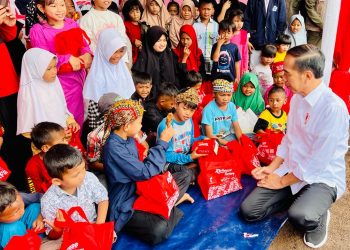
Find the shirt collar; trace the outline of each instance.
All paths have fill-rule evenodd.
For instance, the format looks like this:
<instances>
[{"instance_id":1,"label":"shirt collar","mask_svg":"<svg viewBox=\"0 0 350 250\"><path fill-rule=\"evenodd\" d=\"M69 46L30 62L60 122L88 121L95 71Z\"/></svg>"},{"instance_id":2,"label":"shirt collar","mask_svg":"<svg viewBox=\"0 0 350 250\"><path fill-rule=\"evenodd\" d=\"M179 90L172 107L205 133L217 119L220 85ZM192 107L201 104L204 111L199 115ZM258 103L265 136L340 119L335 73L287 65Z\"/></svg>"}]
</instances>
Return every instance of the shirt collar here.
<instances>
[{"instance_id":1,"label":"shirt collar","mask_svg":"<svg viewBox=\"0 0 350 250\"><path fill-rule=\"evenodd\" d=\"M66 195L71 196L73 195L67 193L62 189L58 186L56 185L52 185L53 190L55 194L59 197L64 196L68 196ZM78 189L77 187L77 191L78 193Z\"/></svg>"},{"instance_id":2,"label":"shirt collar","mask_svg":"<svg viewBox=\"0 0 350 250\"><path fill-rule=\"evenodd\" d=\"M314 106L321 96L325 90L326 88L325 83L324 85L323 80L319 85L306 96L304 98L305 101L309 103L310 106Z\"/></svg>"}]
</instances>

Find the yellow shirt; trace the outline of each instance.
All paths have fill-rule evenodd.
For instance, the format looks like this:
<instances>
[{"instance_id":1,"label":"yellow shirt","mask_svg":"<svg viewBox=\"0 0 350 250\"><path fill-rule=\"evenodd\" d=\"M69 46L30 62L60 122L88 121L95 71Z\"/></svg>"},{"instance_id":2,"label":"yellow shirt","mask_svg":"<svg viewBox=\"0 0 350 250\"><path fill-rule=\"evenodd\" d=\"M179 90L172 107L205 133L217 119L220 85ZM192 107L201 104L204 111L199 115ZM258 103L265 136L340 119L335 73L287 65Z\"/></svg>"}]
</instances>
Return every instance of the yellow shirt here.
<instances>
[{"instance_id":1,"label":"yellow shirt","mask_svg":"<svg viewBox=\"0 0 350 250\"><path fill-rule=\"evenodd\" d=\"M285 52L281 53L277 51L276 54L276 58L275 56L274 63L275 63L279 62L284 61L285 57L287 52Z\"/></svg>"},{"instance_id":2,"label":"yellow shirt","mask_svg":"<svg viewBox=\"0 0 350 250\"><path fill-rule=\"evenodd\" d=\"M267 129L274 131L278 130L281 131L285 132L286 131L287 123L287 114L282 109L282 114L278 117L277 117L271 113L268 109L266 109L260 114L259 118L267 121L268 123L268 125Z\"/></svg>"}]
</instances>

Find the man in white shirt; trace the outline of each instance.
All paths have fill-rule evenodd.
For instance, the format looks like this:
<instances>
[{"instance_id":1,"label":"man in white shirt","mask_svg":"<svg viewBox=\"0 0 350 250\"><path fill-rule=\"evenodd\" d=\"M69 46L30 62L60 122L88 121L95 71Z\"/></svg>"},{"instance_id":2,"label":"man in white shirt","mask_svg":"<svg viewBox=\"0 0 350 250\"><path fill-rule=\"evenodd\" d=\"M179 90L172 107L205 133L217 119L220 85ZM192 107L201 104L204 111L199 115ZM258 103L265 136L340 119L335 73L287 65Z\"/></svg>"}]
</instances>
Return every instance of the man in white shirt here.
<instances>
[{"instance_id":1,"label":"man in white shirt","mask_svg":"<svg viewBox=\"0 0 350 250\"><path fill-rule=\"evenodd\" d=\"M325 85L322 80L325 58L321 51L313 45L301 45L288 50L284 63L284 68L287 85L294 93L290 106L290 111L288 115L287 132L278 149L276 157L269 166L252 170L252 176L258 180L257 186L241 205L241 215L248 221L255 221L263 219L271 214L288 208L288 218L292 224L304 232L304 242L308 247L319 248L327 241L327 230L330 218L329 209L332 203L345 192L345 157L348 147L349 116L344 102Z\"/></svg>"}]
</instances>

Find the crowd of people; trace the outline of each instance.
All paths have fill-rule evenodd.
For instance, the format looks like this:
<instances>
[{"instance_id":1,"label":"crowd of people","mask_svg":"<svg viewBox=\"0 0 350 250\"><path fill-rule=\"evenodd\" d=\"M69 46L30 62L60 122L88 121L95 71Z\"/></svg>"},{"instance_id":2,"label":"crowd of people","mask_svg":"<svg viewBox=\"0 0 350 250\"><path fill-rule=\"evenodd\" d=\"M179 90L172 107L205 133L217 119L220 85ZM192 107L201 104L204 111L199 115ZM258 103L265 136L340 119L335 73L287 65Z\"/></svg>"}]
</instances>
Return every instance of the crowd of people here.
<instances>
[{"instance_id":1,"label":"crowd of people","mask_svg":"<svg viewBox=\"0 0 350 250\"><path fill-rule=\"evenodd\" d=\"M254 113L257 118L252 133L285 133L274 160L268 165L254 169L251 174L257 181L257 187L241 204L241 216L248 221L262 220L274 212L288 209L288 219L304 233L304 243L316 249L326 242L330 205L345 192L345 155L347 148L349 122L347 110L342 100L330 91L322 81L325 59L319 48L320 41L309 36L304 19L310 21L310 17L299 14L299 9L287 20L286 0L242 1L183 0L165 3L161 0L128 0L115 3L110 0L95 0L90 3L65 0L31 0L26 6L25 44L19 41L22 33L16 25L16 19L8 3L0 6L0 127L1 167L12 171L7 181L0 181L0 249L4 248L14 235L24 235L27 228L46 229L47 240L42 249L57 249L61 243L63 230L52 222L64 220L59 209L67 210L75 206L81 206L89 221L98 224L114 220L116 235L124 231L152 245L167 239L184 214L176 205L185 202L195 202L187 192L190 185L195 184L200 170L198 159L206 156L191 147L196 140L215 139L223 148L228 142L229 135L240 143L243 133L237 108ZM137 182L150 179L167 171L171 173L179 189L179 195L168 219L156 214L134 209ZM82 221L81 217L75 214L74 221ZM323 24L312 23L322 29Z\"/></svg>"}]
</instances>

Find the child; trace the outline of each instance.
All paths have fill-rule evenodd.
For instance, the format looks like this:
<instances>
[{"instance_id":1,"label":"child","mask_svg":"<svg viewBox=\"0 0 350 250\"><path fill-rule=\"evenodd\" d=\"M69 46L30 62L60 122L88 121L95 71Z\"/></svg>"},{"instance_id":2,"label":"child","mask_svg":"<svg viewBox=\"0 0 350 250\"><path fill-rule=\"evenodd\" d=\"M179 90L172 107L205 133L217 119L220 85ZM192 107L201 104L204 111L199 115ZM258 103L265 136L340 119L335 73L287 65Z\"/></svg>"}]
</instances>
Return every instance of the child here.
<instances>
[{"instance_id":1,"label":"child","mask_svg":"<svg viewBox=\"0 0 350 250\"><path fill-rule=\"evenodd\" d=\"M232 100L237 106L242 108L245 111L249 109L251 109L254 113L258 115L259 114L265 109L265 104L260 92L260 87L258 81L258 79L256 75L252 73L245 73L241 79L237 90L233 95Z\"/></svg>"},{"instance_id":2,"label":"child","mask_svg":"<svg viewBox=\"0 0 350 250\"><path fill-rule=\"evenodd\" d=\"M162 83L159 89L155 102L147 102L145 105L145 109L146 111L143 116L142 125L142 131L146 133L147 137L147 141L151 147L152 146L155 145L156 139L156 129L161 121L171 112L175 105L175 98L178 92L175 86L171 83Z\"/></svg>"},{"instance_id":3,"label":"child","mask_svg":"<svg viewBox=\"0 0 350 250\"><path fill-rule=\"evenodd\" d=\"M98 224L104 223L106 219L108 207L108 196L107 191L94 175L86 170L85 162L81 154L77 149L65 144L58 144L50 148L44 157L44 163L52 180L52 185L43 196L41 200L41 212L47 227L46 232L49 238L54 240L60 238L63 232L62 228L56 227L53 223L55 219L62 220L62 214L59 209L67 211L72 207L79 206L83 209L89 221ZM79 216L76 215L72 217L75 221L85 221ZM97 214L96 212L97 205Z\"/></svg>"},{"instance_id":4,"label":"child","mask_svg":"<svg viewBox=\"0 0 350 250\"><path fill-rule=\"evenodd\" d=\"M174 17L179 15L179 4L177 2L173 1L172 1L170 2L169 2L167 6L167 10L170 15L170 16Z\"/></svg>"},{"instance_id":5,"label":"child","mask_svg":"<svg viewBox=\"0 0 350 250\"><path fill-rule=\"evenodd\" d=\"M31 28L30 33L31 43L32 47L38 47L49 51L57 56L57 67L59 71L58 76L64 92L68 108L68 109L73 115L78 124L82 127L84 116L84 108L82 91L86 74L85 69L89 69L92 61L92 53L88 44L83 37L83 33L79 31L79 27L77 23L71 19L65 18L66 9L65 7L64 0L38 0L37 8L46 15L47 19L46 22L36 24ZM76 43L68 42L71 38L72 34L76 35L75 39ZM62 15L55 15L56 11L62 12ZM66 66L71 69L64 70ZM61 44L65 41L65 44ZM58 49L58 44L60 45Z\"/></svg>"},{"instance_id":6,"label":"child","mask_svg":"<svg viewBox=\"0 0 350 250\"><path fill-rule=\"evenodd\" d=\"M126 34L124 23L121 17L117 14L107 9L113 1L95 0L93 2L93 8L81 18L80 23L81 28L86 32L91 41L90 48L95 53L99 36L102 31L107 28L113 28L121 34L124 43L130 45L130 53L131 51L131 45L129 40ZM132 58L132 55L127 54L124 59L126 63L130 63L129 58Z\"/></svg>"},{"instance_id":7,"label":"child","mask_svg":"<svg viewBox=\"0 0 350 250\"><path fill-rule=\"evenodd\" d=\"M169 28L169 37L171 42L171 46L173 49L177 47L179 43L180 39L180 30L182 26L188 24L188 25L192 25L194 21L195 13L195 6L192 0L184 0L181 5L180 14L180 16L177 16L173 17ZM197 39L196 35L195 38Z\"/></svg>"},{"instance_id":8,"label":"child","mask_svg":"<svg viewBox=\"0 0 350 250\"><path fill-rule=\"evenodd\" d=\"M19 193L14 186L9 183L5 182L0 182L0 248L3 249L7 244L13 236L21 236L25 235L27 229L33 229L36 231L41 231L44 227L43 219L40 213L40 194L31 194Z\"/></svg>"},{"instance_id":9,"label":"child","mask_svg":"<svg viewBox=\"0 0 350 250\"><path fill-rule=\"evenodd\" d=\"M289 35L291 38L291 43L290 48L292 48L299 45L306 44L307 44L307 34L305 26L304 18L301 14L296 14L291 17L290 22L286 30L285 29L285 34Z\"/></svg>"},{"instance_id":10,"label":"child","mask_svg":"<svg viewBox=\"0 0 350 250\"><path fill-rule=\"evenodd\" d=\"M133 93L130 99L137 101L139 101L142 105L153 98L150 94L151 94L152 84L152 80L151 76L147 73L143 72L138 72L134 71L132 75L136 91Z\"/></svg>"},{"instance_id":11,"label":"child","mask_svg":"<svg viewBox=\"0 0 350 250\"><path fill-rule=\"evenodd\" d=\"M211 58L213 61L213 67L211 73L213 79L223 78L229 80L227 81L234 82L240 80L240 63L241 57L238 48L235 44L231 43L230 41L233 35L233 24L225 20L219 23L219 36L217 42L213 45Z\"/></svg>"},{"instance_id":12,"label":"child","mask_svg":"<svg viewBox=\"0 0 350 250\"><path fill-rule=\"evenodd\" d=\"M265 94L264 99L266 106L268 106L268 94L271 89L275 86L277 86L281 87L285 90L286 98L286 102L282 107L282 108L288 115L290 102L293 95L293 92L284 84L286 83L284 75L284 62L277 62L279 63L275 63L271 64L271 68L274 81L274 84L268 88Z\"/></svg>"},{"instance_id":13,"label":"child","mask_svg":"<svg viewBox=\"0 0 350 250\"><path fill-rule=\"evenodd\" d=\"M194 28L197 35L198 44L203 53L204 58L205 62L205 70L206 74L211 75L212 64L211 57L213 44L214 44L217 38L218 34L218 23L214 21L211 17L213 13L214 9L213 2L210 0L199 0L199 9L200 17L193 25Z\"/></svg>"},{"instance_id":14,"label":"child","mask_svg":"<svg viewBox=\"0 0 350 250\"><path fill-rule=\"evenodd\" d=\"M167 40L167 33L165 29L159 26L152 26L147 32L146 36L145 43L139 56L136 62L133 67L133 71L146 72L151 75L152 79L152 95L156 97L159 87L160 83L167 82L176 83L176 78L175 73L173 56L171 51L168 47Z\"/></svg>"},{"instance_id":15,"label":"child","mask_svg":"<svg viewBox=\"0 0 350 250\"><path fill-rule=\"evenodd\" d=\"M183 215L183 213L176 206L172 209L169 220L167 220L160 216L146 212L134 210L133 205L137 197L136 191L136 182L146 180L163 172L166 161L165 152L169 145L168 143L174 134L174 130L171 126L167 127L159 137L155 146L150 148L148 157L141 161L139 158L134 136L140 132L143 111L143 107L138 102L130 100L122 100L115 103L107 115L105 129L106 132L104 136L107 140L104 146L104 164L109 186L110 204L110 209L109 220L115 221L115 228L116 232L120 232L123 228L129 233L142 240L152 244L156 244L168 238ZM180 194L178 202L188 199L189 196L185 194L190 182L190 176L186 173L175 173L173 176L178 185Z\"/></svg>"},{"instance_id":16,"label":"child","mask_svg":"<svg viewBox=\"0 0 350 250\"><path fill-rule=\"evenodd\" d=\"M276 55L277 50L275 46L271 44L267 44L262 47L261 52L260 59L260 63L255 66L252 70L252 73L255 73L258 77L260 88L261 95L264 96L265 92L266 92L267 88L273 84L273 81L272 74L270 66L273 62Z\"/></svg>"},{"instance_id":17,"label":"child","mask_svg":"<svg viewBox=\"0 0 350 250\"><path fill-rule=\"evenodd\" d=\"M275 59L274 60L275 64L277 62L284 61L284 59L289 48L290 48L291 42L291 38L290 36L285 34L282 34L278 36L276 40L276 46L277 50Z\"/></svg>"},{"instance_id":18,"label":"child","mask_svg":"<svg viewBox=\"0 0 350 250\"><path fill-rule=\"evenodd\" d=\"M202 116L202 127L204 135L210 138L216 138L220 144L225 145L228 141L221 138L231 133L231 128L233 128L237 139L239 142L242 135L242 132L238 122L238 119L235 104L231 102L233 91L233 84L223 79L216 79L213 83L214 100L213 100L204 108Z\"/></svg>"},{"instance_id":19,"label":"child","mask_svg":"<svg viewBox=\"0 0 350 250\"><path fill-rule=\"evenodd\" d=\"M90 100L88 111L89 127L94 129L100 125L102 121L98 119L101 115L98 111L97 102L103 94L111 92L118 94L125 98L130 98L135 89L130 72L124 62L123 56L126 54L126 45L120 33L113 28L109 28L102 31L100 35L94 59L90 70L85 82L83 93L85 99Z\"/></svg>"},{"instance_id":20,"label":"child","mask_svg":"<svg viewBox=\"0 0 350 250\"><path fill-rule=\"evenodd\" d=\"M139 52L142 48L142 44L141 27L140 19L142 15L143 11L143 8L141 4L138 0L128 0L124 5L122 10L124 18L124 23L126 31L126 33L129 38L132 45L132 59L133 64L135 63L139 54Z\"/></svg>"},{"instance_id":21,"label":"child","mask_svg":"<svg viewBox=\"0 0 350 250\"><path fill-rule=\"evenodd\" d=\"M181 27L180 32L180 42L176 48L177 49L173 49L174 59L177 63L177 70L176 70L179 81L181 88L185 88L184 83L187 72L191 71L200 72L201 74L205 74L205 64L203 55L201 50L198 46L196 34L194 30L192 25L185 24Z\"/></svg>"},{"instance_id":22,"label":"child","mask_svg":"<svg viewBox=\"0 0 350 250\"><path fill-rule=\"evenodd\" d=\"M47 121L56 123L65 128L75 133L79 130L79 126L75 121L68 110L63 91L59 80L57 77L57 57L48 51L38 48L28 49L23 58L22 65L22 71L18 96L17 134L23 134L25 137L30 138L30 132L35 125L41 122Z\"/></svg>"},{"instance_id":23,"label":"child","mask_svg":"<svg viewBox=\"0 0 350 250\"><path fill-rule=\"evenodd\" d=\"M32 129L31 136L33 143L37 149L41 150L41 152L33 156L28 162L26 166L25 171L26 172L29 190L32 193L38 192L39 193L45 193L51 185L51 178L48 173L43 162L43 158L46 152L53 146L60 143L67 143L64 129L58 124L50 122L41 122Z\"/></svg>"},{"instance_id":24,"label":"child","mask_svg":"<svg viewBox=\"0 0 350 250\"><path fill-rule=\"evenodd\" d=\"M146 6L142 16L141 21L144 22L151 27L156 26L160 26L164 28L165 29L167 29L169 24L171 20L171 17L168 12L162 0L146 0Z\"/></svg>"},{"instance_id":25,"label":"child","mask_svg":"<svg viewBox=\"0 0 350 250\"><path fill-rule=\"evenodd\" d=\"M236 10L234 11L233 11L229 20L231 20L234 25L234 30L233 35L230 41L231 43L236 44L239 50L241 56L240 67L240 76L243 76L244 73L248 71L248 64L249 58L248 51L249 53L248 46L248 34L246 30L242 29L243 28L244 16L243 12L240 10Z\"/></svg>"},{"instance_id":26,"label":"child","mask_svg":"<svg viewBox=\"0 0 350 250\"><path fill-rule=\"evenodd\" d=\"M265 130L268 129L272 131L277 131L285 133L286 132L287 118L287 114L282 109L282 107L286 102L285 90L281 87L275 86L269 91L268 98L269 107L261 113L257 122L254 128L254 133L265 133Z\"/></svg>"},{"instance_id":27,"label":"child","mask_svg":"<svg viewBox=\"0 0 350 250\"><path fill-rule=\"evenodd\" d=\"M198 165L194 161L204 155L202 154L198 154L195 150L191 152L191 146L196 139L194 137L194 125L192 119L191 119L197 107L199 100L198 95L196 90L192 88L188 88L176 95L175 112L171 124L175 131L174 135L170 141L168 149L166 151L166 160L169 164L168 169L171 173L180 172L178 173L189 172L191 176L191 182L194 182L199 172ZM166 128L166 118L164 118L158 127L157 131L158 137Z\"/></svg>"}]
</instances>

